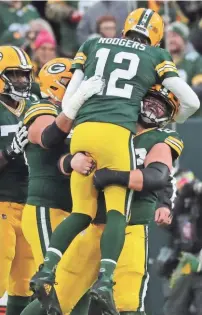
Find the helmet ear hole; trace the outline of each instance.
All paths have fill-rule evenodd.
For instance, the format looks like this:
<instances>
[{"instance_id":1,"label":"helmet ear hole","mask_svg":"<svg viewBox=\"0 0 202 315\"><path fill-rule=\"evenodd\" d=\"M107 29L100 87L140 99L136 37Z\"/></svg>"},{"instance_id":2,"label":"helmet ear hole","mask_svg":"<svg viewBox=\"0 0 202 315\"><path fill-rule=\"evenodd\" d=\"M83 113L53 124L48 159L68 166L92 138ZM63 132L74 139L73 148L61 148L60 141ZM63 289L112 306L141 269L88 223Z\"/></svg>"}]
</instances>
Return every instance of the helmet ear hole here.
<instances>
[{"instance_id":1,"label":"helmet ear hole","mask_svg":"<svg viewBox=\"0 0 202 315\"><path fill-rule=\"evenodd\" d=\"M51 89L55 91L59 89L58 88L54 86L50 86Z\"/></svg>"}]
</instances>

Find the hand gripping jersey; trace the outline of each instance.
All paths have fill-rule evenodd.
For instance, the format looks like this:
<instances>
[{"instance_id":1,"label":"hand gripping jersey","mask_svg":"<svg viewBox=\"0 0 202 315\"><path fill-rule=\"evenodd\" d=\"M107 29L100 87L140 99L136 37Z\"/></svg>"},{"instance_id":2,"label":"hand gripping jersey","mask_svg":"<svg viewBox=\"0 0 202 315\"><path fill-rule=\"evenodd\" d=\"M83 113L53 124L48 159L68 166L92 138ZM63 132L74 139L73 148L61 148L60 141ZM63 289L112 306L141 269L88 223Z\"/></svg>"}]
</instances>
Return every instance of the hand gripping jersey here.
<instances>
[{"instance_id":1,"label":"hand gripping jersey","mask_svg":"<svg viewBox=\"0 0 202 315\"><path fill-rule=\"evenodd\" d=\"M141 103L143 98L150 87L158 83L161 83L165 78L178 76L176 67L167 51L157 47L147 46L127 39L113 38L98 38L88 40L82 45L75 57L73 62L72 69L82 69L86 78L90 78L94 75L98 75L104 78L106 84L104 90L99 95L95 95L85 102L79 111L76 120L76 125L87 121L100 122L107 122L119 125L135 133L135 122L137 121Z\"/></svg>"},{"instance_id":2,"label":"hand gripping jersey","mask_svg":"<svg viewBox=\"0 0 202 315\"><path fill-rule=\"evenodd\" d=\"M21 155L14 160L8 163L8 164L3 170L0 175L0 201L6 201L20 203L25 203L27 195L28 175L27 167L25 163L23 155ZM3 150L7 145L11 144L15 132L16 132L19 121L21 121L25 112L29 106L31 102L23 100L16 109L11 108L1 101L0 102L0 150Z\"/></svg>"},{"instance_id":3,"label":"hand gripping jersey","mask_svg":"<svg viewBox=\"0 0 202 315\"><path fill-rule=\"evenodd\" d=\"M179 136L177 132L169 129L161 129L151 128L153 129L148 129L136 136L134 136L134 148L136 159L136 168L140 169L144 167L144 161L147 155L155 144L162 143L166 143L171 149L173 159L173 163L180 156L184 146L182 141ZM135 191L133 195L133 200L131 206L131 216L130 220L129 225L144 224L148 224L154 217L154 212L156 209L156 205L158 196L156 190L151 193L145 192L144 191L140 192ZM102 210L106 208L105 207L104 199L101 193L99 197L98 209L98 213L94 223L105 223L105 211Z\"/></svg>"},{"instance_id":4,"label":"hand gripping jersey","mask_svg":"<svg viewBox=\"0 0 202 315\"><path fill-rule=\"evenodd\" d=\"M25 149L25 155L28 166L29 174L28 196L27 200L27 204L31 205L40 206L42 205L50 208L54 208L64 210L71 211L72 207L69 178L62 175L59 171L57 164L60 157L64 154L70 152L69 143L70 139L67 139L66 143L59 144L53 148L48 150L41 148L40 145L29 143ZM55 117L58 115L58 109L50 103L46 101L41 101L39 100L29 108L24 117L24 123L28 128L36 118L42 115L51 115Z\"/></svg>"}]
</instances>

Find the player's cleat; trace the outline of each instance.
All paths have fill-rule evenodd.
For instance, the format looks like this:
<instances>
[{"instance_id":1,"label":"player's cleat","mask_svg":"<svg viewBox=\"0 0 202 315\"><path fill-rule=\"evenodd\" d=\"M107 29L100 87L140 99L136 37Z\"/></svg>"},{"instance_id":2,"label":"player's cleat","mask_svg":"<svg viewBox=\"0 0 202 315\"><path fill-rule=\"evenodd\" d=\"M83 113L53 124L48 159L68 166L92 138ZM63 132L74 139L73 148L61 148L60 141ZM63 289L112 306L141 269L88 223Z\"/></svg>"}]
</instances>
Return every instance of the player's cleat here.
<instances>
[{"instance_id":1,"label":"player's cleat","mask_svg":"<svg viewBox=\"0 0 202 315\"><path fill-rule=\"evenodd\" d=\"M48 315L62 315L62 311L60 307L60 306L54 286L55 282L55 273L41 265L38 272L33 276L30 282L30 289L34 292L35 296L40 302L42 306L47 312Z\"/></svg>"},{"instance_id":2,"label":"player's cleat","mask_svg":"<svg viewBox=\"0 0 202 315\"><path fill-rule=\"evenodd\" d=\"M115 283L111 280L105 279L98 279L91 288L90 293L91 298L97 301L100 305L102 309L103 314L110 315L119 315L119 313L116 309L116 308L113 296L113 289L112 289Z\"/></svg>"}]
</instances>

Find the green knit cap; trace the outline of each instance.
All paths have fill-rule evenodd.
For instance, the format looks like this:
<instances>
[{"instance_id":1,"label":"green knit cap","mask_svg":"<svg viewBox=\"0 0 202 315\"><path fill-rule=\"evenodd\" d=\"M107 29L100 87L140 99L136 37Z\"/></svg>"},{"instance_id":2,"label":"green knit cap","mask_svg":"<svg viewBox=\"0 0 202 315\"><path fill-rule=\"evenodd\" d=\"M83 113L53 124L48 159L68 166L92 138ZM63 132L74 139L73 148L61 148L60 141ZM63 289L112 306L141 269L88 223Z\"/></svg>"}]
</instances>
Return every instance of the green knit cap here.
<instances>
[{"instance_id":1,"label":"green knit cap","mask_svg":"<svg viewBox=\"0 0 202 315\"><path fill-rule=\"evenodd\" d=\"M172 23L168 26L168 31L171 31L176 33L180 35L184 40L185 41L187 41L189 37L189 28L183 23L177 21Z\"/></svg>"}]
</instances>

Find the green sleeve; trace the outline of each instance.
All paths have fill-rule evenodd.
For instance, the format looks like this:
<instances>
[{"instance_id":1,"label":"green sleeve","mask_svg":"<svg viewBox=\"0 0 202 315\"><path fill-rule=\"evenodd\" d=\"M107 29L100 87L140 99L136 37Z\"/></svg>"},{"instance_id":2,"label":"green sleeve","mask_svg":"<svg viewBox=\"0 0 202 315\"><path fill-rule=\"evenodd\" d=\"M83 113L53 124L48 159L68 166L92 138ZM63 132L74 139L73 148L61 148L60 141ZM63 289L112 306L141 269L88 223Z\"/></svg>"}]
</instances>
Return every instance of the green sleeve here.
<instances>
[{"instance_id":1,"label":"green sleeve","mask_svg":"<svg viewBox=\"0 0 202 315\"><path fill-rule=\"evenodd\" d=\"M167 51L163 49L159 49L157 56L155 69L158 77L161 83L164 79L171 77L178 77L178 71L175 64L172 59L171 55Z\"/></svg>"},{"instance_id":2,"label":"green sleeve","mask_svg":"<svg viewBox=\"0 0 202 315\"><path fill-rule=\"evenodd\" d=\"M79 69L84 70L84 68L89 52L92 45L98 39L92 38L94 39L90 39L84 42L76 54L75 58L74 59L71 70L74 71L75 69Z\"/></svg>"},{"instance_id":3,"label":"green sleeve","mask_svg":"<svg viewBox=\"0 0 202 315\"><path fill-rule=\"evenodd\" d=\"M173 161L174 162L181 154L183 150L184 146L183 142L181 138L177 132L173 130L165 128L166 129L158 129L159 134L159 138L161 138L161 141L167 144L170 148L172 153Z\"/></svg>"}]
</instances>

